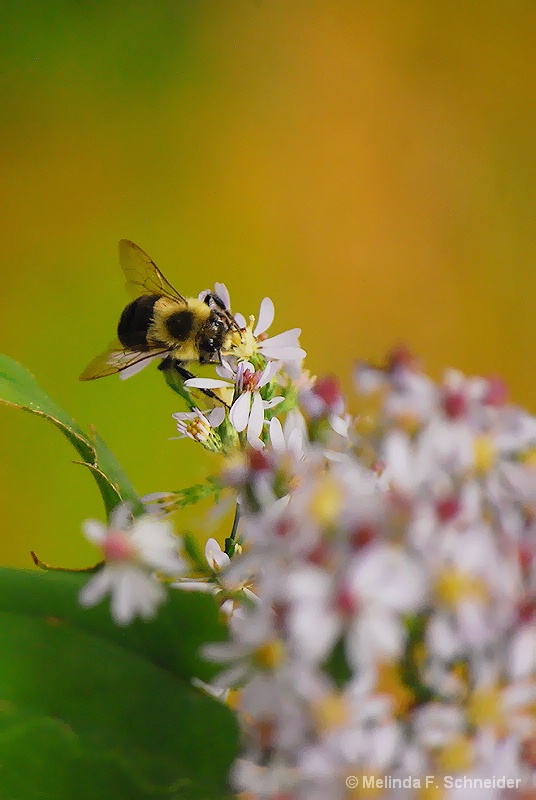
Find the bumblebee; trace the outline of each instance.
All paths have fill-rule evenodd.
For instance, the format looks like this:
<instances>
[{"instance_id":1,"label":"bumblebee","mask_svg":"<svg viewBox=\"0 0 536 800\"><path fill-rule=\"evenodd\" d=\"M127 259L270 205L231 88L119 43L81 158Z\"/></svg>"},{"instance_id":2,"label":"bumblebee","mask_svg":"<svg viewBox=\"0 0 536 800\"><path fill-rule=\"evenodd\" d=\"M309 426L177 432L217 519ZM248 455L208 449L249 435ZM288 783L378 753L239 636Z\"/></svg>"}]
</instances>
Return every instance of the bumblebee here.
<instances>
[{"instance_id":1,"label":"bumblebee","mask_svg":"<svg viewBox=\"0 0 536 800\"><path fill-rule=\"evenodd\" d=\"M92 360L80 376L80 380L91 380L129 370L124 377L141 369L147 361L158 357L162 358L160 369L175 369L183 380L194 376L183 365L189 362L220 363L221 355L232 347L233 337L240 336L240 329L219 295L208 292L203 300L183 297L167 280L149 256L139 247L129 240L121 240L119 244L119 260L126 278L126 288L133 299L124 309L118 322L117 335L105 351ZM220 400L217 396L208 391L204 392Z\"/></svg>"}]
</instances>

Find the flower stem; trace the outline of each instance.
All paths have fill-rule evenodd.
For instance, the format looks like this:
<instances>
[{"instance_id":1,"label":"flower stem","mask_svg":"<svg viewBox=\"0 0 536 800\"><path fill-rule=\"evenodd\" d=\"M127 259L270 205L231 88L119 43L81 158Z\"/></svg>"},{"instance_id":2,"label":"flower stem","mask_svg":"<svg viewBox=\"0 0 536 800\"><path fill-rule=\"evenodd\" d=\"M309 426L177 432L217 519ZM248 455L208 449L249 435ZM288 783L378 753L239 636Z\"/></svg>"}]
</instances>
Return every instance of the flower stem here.
<instances>
[{"instance_id":1,"label":"flower stem","mask_svg":"<svg viewBox=\"0 0 536 800\"><path fill-rule=\"evenodd\" d=\"M237 535L239 522L240 518L240 508L238 500L235 508L235 512L232 529L229 537L226 538L225 543L225 552L231 559L235 553L236 549L239 544L236 539Z\"/></svg>"}]
</instances>

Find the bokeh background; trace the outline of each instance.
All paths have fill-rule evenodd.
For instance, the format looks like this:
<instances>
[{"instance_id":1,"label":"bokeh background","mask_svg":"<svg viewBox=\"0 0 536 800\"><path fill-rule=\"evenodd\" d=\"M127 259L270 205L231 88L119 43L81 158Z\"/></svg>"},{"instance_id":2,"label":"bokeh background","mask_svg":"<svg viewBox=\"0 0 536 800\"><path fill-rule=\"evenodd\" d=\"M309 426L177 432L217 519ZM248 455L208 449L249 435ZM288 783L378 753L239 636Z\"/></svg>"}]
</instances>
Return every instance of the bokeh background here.
<instances>
[{"instance_id":1,"label":"bokeh background","mask_svg":"<svg viewBox=\"0 0 536 800\"><path fill-rule=\"evenodd\" d=\"M235 310L254 314L263 295L270 294L277 308L273 332L300 325L311 371L340 373L348 390L355 358L378 359L394 342L407 341L435 377L449 364L470 372L501 374L509 382L512 398L536 412L536 105L536 5L529 1L469 3L243 0L91 2L25 0L1 4L0 95L1 248L0 349L29 367L52 396L82 424L94 423L122 462L140 493L179 488L201 480L212 465L192 442L171 441L178 402L153 367L124 383L115 378L79 384L78 373L111 338L126 297L117 258L117 240L128 237L146 249L181 292L192 295L220 280L228 283ZM54 428L31 416L0 406L1 502L0 563L28 566L31 547L50 562L74 566L95 562L95 553L80 535L81 519L102 516L99 496L87 472L69 462L74 453ZM198 525L198 513L176 517L178 529Z\"/></svg>"}]
</instances>

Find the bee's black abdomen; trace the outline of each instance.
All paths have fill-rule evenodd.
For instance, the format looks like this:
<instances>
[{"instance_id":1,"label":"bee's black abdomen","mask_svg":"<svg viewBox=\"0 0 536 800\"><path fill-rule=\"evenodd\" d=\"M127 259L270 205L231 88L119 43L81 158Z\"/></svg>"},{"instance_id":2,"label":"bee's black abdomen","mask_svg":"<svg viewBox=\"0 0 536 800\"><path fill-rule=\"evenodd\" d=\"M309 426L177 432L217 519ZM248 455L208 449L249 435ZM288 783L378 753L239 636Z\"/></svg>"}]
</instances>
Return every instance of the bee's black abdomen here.
<instances>
[{"instance_id":1,"label":"bee's black abdomen","mask_svg":"<svg viewBox=\"0 0 536 800\"><path fill-rule=\"evenodd\" d=\"M191 333L194 322L194 318L192 312L186 308L172 313L166 320L166 326L169 332L170 336L179 341L185 341Z\"/></svg>"},{"instance_id":2,"label":"bee's black abdomen","mask_svg":"<svg viewBox=\"0 0 536 800\"><path fill-rule=\"evenodd\" d=\"M147 333L150 325L153 320L153 315L154 305L160 297L157 295L143 295L127 305L122 314L118 326L118 337L122 345L126 348L133 350L144 350L147 346Z\"/></svg>"}]
</instances>

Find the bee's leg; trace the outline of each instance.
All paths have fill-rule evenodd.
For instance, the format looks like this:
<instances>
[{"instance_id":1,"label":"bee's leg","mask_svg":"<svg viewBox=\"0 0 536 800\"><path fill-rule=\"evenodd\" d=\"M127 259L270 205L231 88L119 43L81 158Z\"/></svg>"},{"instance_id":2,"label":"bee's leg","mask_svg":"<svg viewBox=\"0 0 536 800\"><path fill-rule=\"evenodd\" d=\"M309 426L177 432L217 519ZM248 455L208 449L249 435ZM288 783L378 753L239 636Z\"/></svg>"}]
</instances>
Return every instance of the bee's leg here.
<instances>
[{"instance_id":1,"label":"bee's leg","mask_svg":"<svg viewBox=\"0 0 536 800\"><path fill-rule=\"evenodd\" d=\"M164 371L172 369L179 375L182 381L197 377L194 374L184 367L182 362L178 361L170 356L163 360L159 366L160 370ZM197 391L201 392L212 399L220 403L229 409L231 407L214 392L210 389L205 389L196 387Z\"/></svg>"},{"instance_id":2,"label":"bee's leg","mask_svg":"<svg viewBox=\"0 0 536 800\"><path fill-rule=\"evenodd\" d=\"M204 302L209 306L213 303L217 308L226 321L230 328L232 328L240 333L240 328L229 310L225 305L221 298L217 294L209 292L206 296Z\"/></svg>"}]
</instances>

